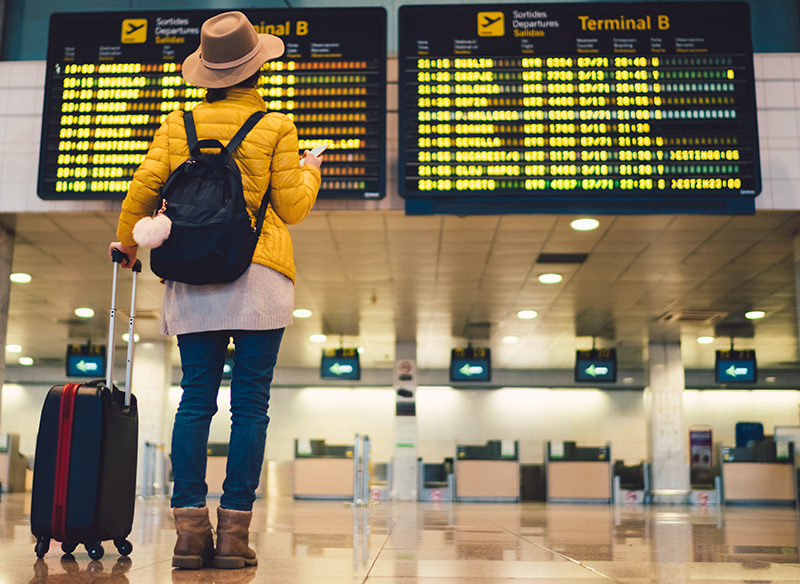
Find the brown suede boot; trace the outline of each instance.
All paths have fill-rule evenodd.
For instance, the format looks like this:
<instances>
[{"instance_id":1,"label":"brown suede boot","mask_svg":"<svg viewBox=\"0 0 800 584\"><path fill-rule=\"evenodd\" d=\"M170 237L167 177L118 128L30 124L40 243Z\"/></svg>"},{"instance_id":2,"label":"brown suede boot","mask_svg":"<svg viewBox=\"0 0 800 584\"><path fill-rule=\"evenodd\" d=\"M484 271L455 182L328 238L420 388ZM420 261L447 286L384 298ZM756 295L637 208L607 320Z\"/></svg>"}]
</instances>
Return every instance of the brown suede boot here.
<instances>
[{"instance_id":1,"label":"brown suede boot","mask_svg":"<svg viewBox=\"0 0 800 584\"><path fill-rule=\"evenodd\" d=\"M249 527L252 516L252 511L243 511L226 509L219 507L217 511L218 516L217 535L217 544L212 567L222 569L233 569L257 565L258 561L254 550L248 547L249 537Z\"/></svg>"},{"instance_id":2,"label":"brown suede boot","mask_svg":"<svg viewBox=\"0 0 800 584\"><path fill-rule=\"evenodd\" d=\"M211 525L209 519L208 508L204 506L199 508L195 507L175 508L173 510L178 538L175 545L172 566L187 569L198 569L210 565L213 557L214 549Z\"/></svg>"}]
</instances>

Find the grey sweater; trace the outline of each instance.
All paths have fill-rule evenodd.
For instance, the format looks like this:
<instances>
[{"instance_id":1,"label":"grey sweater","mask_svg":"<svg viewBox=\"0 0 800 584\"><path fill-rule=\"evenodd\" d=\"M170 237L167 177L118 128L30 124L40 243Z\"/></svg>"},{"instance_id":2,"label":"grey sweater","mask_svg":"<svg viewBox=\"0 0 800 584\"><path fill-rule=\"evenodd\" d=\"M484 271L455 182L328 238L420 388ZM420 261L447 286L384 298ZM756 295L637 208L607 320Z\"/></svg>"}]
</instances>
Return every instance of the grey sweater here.
<instances>
[{"instance_id":1,"label":"grey sweater","mask_svg":"<svg viewBox=\"0 0 800 584\"><path fill-rule=\"evenodd\" d=\"M166 280L162 308L161 333L168 335L174 335L217 330L266 330L283 328L291 324L294 301L294 286L291 280L273 269L259 264L251 264L247 271L234 282L223 284L194 285Z\"/></svg>"}]
</instances>

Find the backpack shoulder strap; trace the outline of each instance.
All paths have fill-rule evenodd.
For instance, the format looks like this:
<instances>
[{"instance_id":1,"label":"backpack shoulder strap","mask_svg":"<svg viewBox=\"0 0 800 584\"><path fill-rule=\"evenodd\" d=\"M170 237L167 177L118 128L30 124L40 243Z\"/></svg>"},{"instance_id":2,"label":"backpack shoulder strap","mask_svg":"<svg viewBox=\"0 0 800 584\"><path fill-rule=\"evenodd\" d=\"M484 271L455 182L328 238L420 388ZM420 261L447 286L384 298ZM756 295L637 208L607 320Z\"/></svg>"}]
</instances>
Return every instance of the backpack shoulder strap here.
<instances>
[{"instance_id":1,"label":"backpack shoulder strap","mask_svg":"<svg viewBox=\"0 0 800 584\"><path fill-rule=\"evenodd\" d=\"M241 143L250 131L260 120L267 113L263 111L257 111L250 116L225 147L229 154L232 154Z\"/></svg>"},{"instance_id":2,"label":"backpack shoulder strap","mask_svg":"<svg viewBox=\"0 0 800 584\"><path fill-rule=\"evenodd\" d=\"M267 113L263 111L257 111L250 116L225 147L229 154L232 154L241 143L250 131ZM256 217L255 233L260 235L265 217L268 204L269 204L269 187L266 192L262 197L261 203Z\"/></svg>"},{"instance_id":3,"label":"backpack shoulder strap","mask_svg":"<svg viewBox=\"0 0 800 584\"><path fill-rule=\"evenodd\" d=\"M195 149L198 141L196 130L191 110L185 111L183 116L188 145L190 153Z\"/></svg>"}]
</instances>

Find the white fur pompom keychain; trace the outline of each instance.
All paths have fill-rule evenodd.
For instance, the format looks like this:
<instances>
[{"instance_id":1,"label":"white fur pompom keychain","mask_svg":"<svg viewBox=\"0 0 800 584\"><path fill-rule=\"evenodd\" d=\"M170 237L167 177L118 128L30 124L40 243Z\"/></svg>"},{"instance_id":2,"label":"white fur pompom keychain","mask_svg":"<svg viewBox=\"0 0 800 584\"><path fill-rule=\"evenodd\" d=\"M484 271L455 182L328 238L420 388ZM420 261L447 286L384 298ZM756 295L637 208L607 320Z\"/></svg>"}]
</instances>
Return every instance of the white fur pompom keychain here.
<instances>
[{"instance_id":1,"label":"white fur pompom keychain","mask_svg":"<svg viewBox=\"0 0 800 584\"><path fill-rule=\"evenodd\" d=\"M133 238L139 246L147 248L156 248L163 244L170 234L172 222L164 212L166 205L166 201L164 201L164 205L155 217L145 217L141 219L134 225L133 232Z\"/></svg>"}]
</instances>

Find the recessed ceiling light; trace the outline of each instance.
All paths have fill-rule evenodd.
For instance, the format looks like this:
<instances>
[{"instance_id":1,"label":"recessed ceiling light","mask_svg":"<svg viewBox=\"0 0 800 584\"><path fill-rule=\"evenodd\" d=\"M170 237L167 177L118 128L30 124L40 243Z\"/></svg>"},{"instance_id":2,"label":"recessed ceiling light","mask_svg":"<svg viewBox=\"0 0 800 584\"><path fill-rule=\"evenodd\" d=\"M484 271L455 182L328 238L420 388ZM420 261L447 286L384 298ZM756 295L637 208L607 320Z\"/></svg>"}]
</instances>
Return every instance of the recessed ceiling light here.
<instances>
[{"instance_id":1,"label":"recessed ceiling light","mask_svg":"<svg viewBox=\"0 0 800 584\"><path fill-rule=\"evenodd\" d=\"M760 310L753 310L745 313L745 317L748 319L754 320L764 318L765 314L765 312Z\"/></svg>"},{"instance_id":2,"label":"recessed ceiling light","mask_svg":"<svg viewBox=\"0 0 800 584\"><path fill-rule=\"evenodd\" d=\"M129 338L129 334L128 333L124 333L123 335L122 333L122 340L126 343L127 343ZM140 338L138 334L134 332L134 343L135 343L139 342Z\"/></svg>"},{"instance_id":3,"label":"recessed ceiling light","mask_svg":"<svg viewBox=\"0 0 800 584\"><path fill-rule=\"evenodd\" d=\"M32 279L30 274L19 272L10 274L9 278L12 282L17 283L29 283Z\"/></svg>"},{"instance_id":4,"label":"recessed ceiling light","mask_svg":"<svg viewBox=\"0 0 800 584\"><path fill-rule=\"evenodd\" d=\"M712 336L701 336L697 338L697 342L700 344L710 344L714 342L715 338Z\"/></svg>"},{"instance_id":5,"label":"recessed ceiling light","mask_svg":"<svg viewBox=\"0 0 800 584\"><path fill-rule=\"evenodd\" d=\"M302 319L304 318L308 318L312 316L312 311L308 309L300 308L293 310L293 317Z\"/></svg>"},{"instance_id":6,"label":"recessed ceiling light","mask_svg":"<svg viewBox=\"0 0 800 584\"><path fill-rule=\"evenodd\" d=\"M95 313L93 309L86 307L79 307L74 310L75 315L81 318L92 318Z\"/></svg>"},{"instance_id":7,"label":"recessed ceiling light","mask_svg":"<svg viewBox=\"0 0 800 584\"><path fill-rule=\"evenodd\" d=\"M17 344L7 344L6 347L6 351L10 353L20 353L22 350L22 346Z\"/></svg>"},{"instance_id":8,"label":"recessed ceiling light","mask_svg":"<svg viewBox=\"0 0 800 584\"><path fill-rule=\"evenodd\" d=\"M30 366L34 364L34 362L33 358L29 357L20 357L18 360L19 364L25 366Z\"/></svg>"},{"instance_id":9,"label":"recessed ceiling light","mask_svg":"<svg viewBox=\"0 0 800 584\"><path fill-rule=\"evenodd\" d=\"M524 320L530 320L535 318L538 316L538 312L536 310L528 309L519 310L516 314L517 318Z\"/></svg>"},{"instance_id":10,"label":"recessed ceiling light","mask_svg":"<svg viewBox=\"0 0 800 584\"><path fill-rule=\"evenodd\" d=\"M543 273L545 274L540 274L538 278L541 283L546 284L555 284L560 282L563 280L563 276L561 274L553 273Z\"/></svg>"},{"instance_id":11,"label":"recessed ceiling light","mask_svg":"<svg viewBox=\"0 0 800 584\"><path fill-rule=\"evenodd\" d=\"M506 344L513 344L518 342L519 341L519 337L511 335L503 337L503 342Z\"/></svg>"},{"instance_id":12,"label":"recessed ceiling light","mask_svg":"<svg viewBox=\"0 0 800 584\"><path fill-rule=\"evenodd\" d=\"M323 343L327 340L327 336L323 334L314 334L309 337L309 340L314 343Z\"/></svg>"},{"instance_id":13,"label":"recessed ceiling light","mask_svg":"<svg viewBox=\"0 0 800 584\"><path fill-rule=\"evenodd\" d=\"M571 226L573 230L580 231L590 231L596 229L599 225L599 221L595 219L591 218L580 218L582 219L577 219L571 222Z\"/></svg>"}]
</instances>

